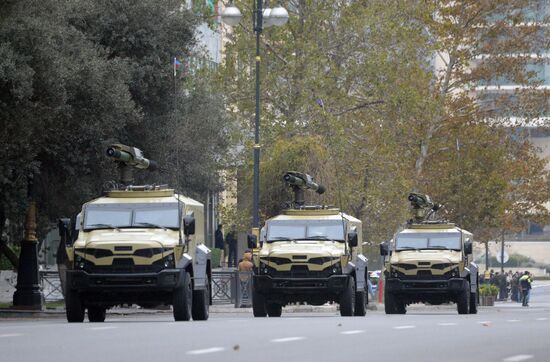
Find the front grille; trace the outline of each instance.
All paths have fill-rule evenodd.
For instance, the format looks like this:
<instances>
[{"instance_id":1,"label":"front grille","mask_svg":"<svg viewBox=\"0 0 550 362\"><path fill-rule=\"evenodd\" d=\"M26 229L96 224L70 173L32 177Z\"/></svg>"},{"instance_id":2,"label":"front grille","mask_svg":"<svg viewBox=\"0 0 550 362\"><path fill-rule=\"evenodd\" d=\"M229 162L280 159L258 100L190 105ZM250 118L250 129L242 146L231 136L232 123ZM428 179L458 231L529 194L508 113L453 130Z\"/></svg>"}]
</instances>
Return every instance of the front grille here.
<instances>
[{"instance_id":1,"label":"front grille","mask_svg":"<svg viewBox=\"0 0 550 362\"><path fill-rule=\"evenodd\" d=\"M92 262L86 261L84 269L86 271L89 273L108 274L127 273L157 273L161 271L164 267L162 260L156 262L150 265L135 265L132 258L114 258L112 265L94 265Z\"/></svg>"},{"instance_id":2,"label":"front grille","mask_svg":"<svg viewBox=\"0 0 550 362\"><path fill-rule=\"evenodd\" d=\"M327 278L332 275L333 275L332 270L335 266L331 266L321 271L309 271L307 265L293 265L290 271L278 271L272 268L268 268L268 275L274 278Z\"/></svg>"},{"instance_id":3,"label":"front grille","mask_svg":"<svg viewBox=\"0 0 550 362\"><path fill-rule=\"evenodd\" d=\"M447 273L443 275L432 275L431 271L427 270L419 270L416 275L406 275L402 273L398 273L398 278L402 280L427 280L425 279L434 280L447 280L451 277L450 273Z\"/></svg>"}]
</instances>

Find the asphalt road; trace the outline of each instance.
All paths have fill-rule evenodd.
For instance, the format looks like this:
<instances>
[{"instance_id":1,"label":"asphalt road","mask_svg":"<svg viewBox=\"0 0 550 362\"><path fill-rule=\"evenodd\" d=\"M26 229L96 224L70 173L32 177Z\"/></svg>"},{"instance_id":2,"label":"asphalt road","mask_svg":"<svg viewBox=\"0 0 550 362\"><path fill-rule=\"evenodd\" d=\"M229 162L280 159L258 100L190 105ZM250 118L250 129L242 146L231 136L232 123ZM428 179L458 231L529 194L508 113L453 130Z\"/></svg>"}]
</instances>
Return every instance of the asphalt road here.
<instances>
[{"instance_id":1,"label":"asphalt road","mask_svg":"<svg viewBox=\"0 0 550 362\"><path fill-rule=\"evenodd\" d=\"M547 339L550 334L550 284L533 289L531 306L526 309L515 303L502 303L495 307L481 307L478 315L458 315L454 306L435 307L411 306L406 315L385 315L382 310L368 312L367 317L341 317L335 313L284 313L282 318L254 318L244 313L228 314L212 313L209 322L173 322L171 314L137 315L124 317L110 316L105 323L68 324L63 320L0 320L0 362L42 361L69 362L102 361L284 361L340 361L344 360L377 361L550 361L550 347Z\"/></svg>"}]
</instances>

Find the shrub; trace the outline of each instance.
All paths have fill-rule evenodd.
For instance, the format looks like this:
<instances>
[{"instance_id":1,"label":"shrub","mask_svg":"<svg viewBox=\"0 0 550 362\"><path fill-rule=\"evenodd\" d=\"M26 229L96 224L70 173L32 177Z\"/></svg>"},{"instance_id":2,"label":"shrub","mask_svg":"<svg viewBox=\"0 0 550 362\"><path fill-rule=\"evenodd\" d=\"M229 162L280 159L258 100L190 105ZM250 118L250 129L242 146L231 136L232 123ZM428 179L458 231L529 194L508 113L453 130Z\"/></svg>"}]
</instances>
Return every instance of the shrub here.
<instances>
[{"instance_id":1,"label":"shrub","mask_svg":"<svg viewBox=\"0 0 550 362\"><path fill-rule=\"evenodd\" d=\"M492 284L484 284L480 286L479 291L480 295L483 296L497 296L499 292L499 288L496 286Z\"/></svg>"}]
</instances>

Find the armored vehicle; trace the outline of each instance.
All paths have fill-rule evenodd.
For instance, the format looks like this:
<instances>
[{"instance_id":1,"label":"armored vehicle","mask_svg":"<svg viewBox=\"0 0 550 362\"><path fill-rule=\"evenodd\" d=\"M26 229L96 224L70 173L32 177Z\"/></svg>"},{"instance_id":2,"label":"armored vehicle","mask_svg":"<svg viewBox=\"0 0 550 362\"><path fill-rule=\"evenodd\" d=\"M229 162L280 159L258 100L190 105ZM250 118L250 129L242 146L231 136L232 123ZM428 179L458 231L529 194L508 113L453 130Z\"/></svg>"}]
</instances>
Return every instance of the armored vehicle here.
<instances>
[{"instance_id":1,"label":"armored vehicle","mask_svg":"<svg viewBox=\"0 0 550 362\"><path fill-rule=\"evenodd\" d=\"M406 314L406 306L413 303L427 303L433 305L451 302L457 303L458 314L477 314L478 290L478 269L472 260L472 249L473 235L469 232L452 223L442 220L435 220L434 215L442 206L432 202L429 196L415 193L410 193L409 198L415 217L408 222L405 228L396 234L391 245L381 244L380 251L382 256L387 256L384 273L385 280L384 301L386 314Z\"/></svg>"},{"instance_id":2,"label":"armored vehicle","mask_svg":"<svg viewBox=\"0 0 550 362\"><path fill-rule=\"evenodd\" d=\"M84 204L76 222L76 236L61 238L65 242L67 259L64 267L66 271L64 286L67 321L72 322L82 322L87 308L89 322L104 322L107 308L123 304L137 304L143 307L151 307L159 305L172 305L175 321L205 320L209 317L211 271L210 251L204 244L204 222L203 205L164 186L136 186L121 184L108 191L103 196ZM113 145L108 151L108 155L120 163L123 181L131 182L131 173L126 167L140 165L148 167L154 164L143 158L140 151L123 145Z\"/></svg>"},{"instance_id":3,"label":"armored vehicle","mask_svg":"<svg viewBox=\"0 0 550 362\"><path fill-rule=\"evenodd\" d=\"M304 190L312 190L322 193L325 189L320 185L316 184L309 175L296 172L289 172L284 175L284 181L295 191L295 200L292 206L281 214L266 221L263 231L265 240L261 249L254 252L255 272L253 278L253 312L255 317L277 317L281 316L283 306L296 302L303 302L315 305L321 305L328 302L336 302L340 304L340 312L342 316L365 315L368 301L367 284L367 260L360 252L362 234L361 221L334 208L323 206L304 206Z\"/></svg>"}]
</instances>

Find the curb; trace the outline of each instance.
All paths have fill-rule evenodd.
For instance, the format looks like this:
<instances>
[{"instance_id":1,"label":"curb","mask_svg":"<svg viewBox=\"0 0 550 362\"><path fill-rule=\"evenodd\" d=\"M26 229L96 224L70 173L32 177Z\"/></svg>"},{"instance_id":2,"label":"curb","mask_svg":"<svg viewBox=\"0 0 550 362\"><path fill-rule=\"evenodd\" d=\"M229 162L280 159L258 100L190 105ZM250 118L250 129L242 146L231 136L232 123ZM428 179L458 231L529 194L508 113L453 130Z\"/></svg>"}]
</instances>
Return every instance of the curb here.
<instances>
[{"instance_id":1,"label":"curb","mask_svg":"<svg viewBox=\"0 0 550 362\"><path fill-rule=\"evenodd\" d=\"M22 310L6 308L0 309L0 319L36 319L65 318L65 309L61 308L41 310ZM294 305L283 307L283 313L338 313L338 307L335 303L331 305L314 306L308 305ZM160 310L154 309L120 308L116 308L108 311L108 315L122 316L133 315L155 315L172 314L171 309ZM231 305L215 305L210 307L210 313L215 314L247 314L252 315L252 307L236 308ZM375 311L379 309L379 305L369 303L368 310Z\"/></svg>"}]
</instances>

